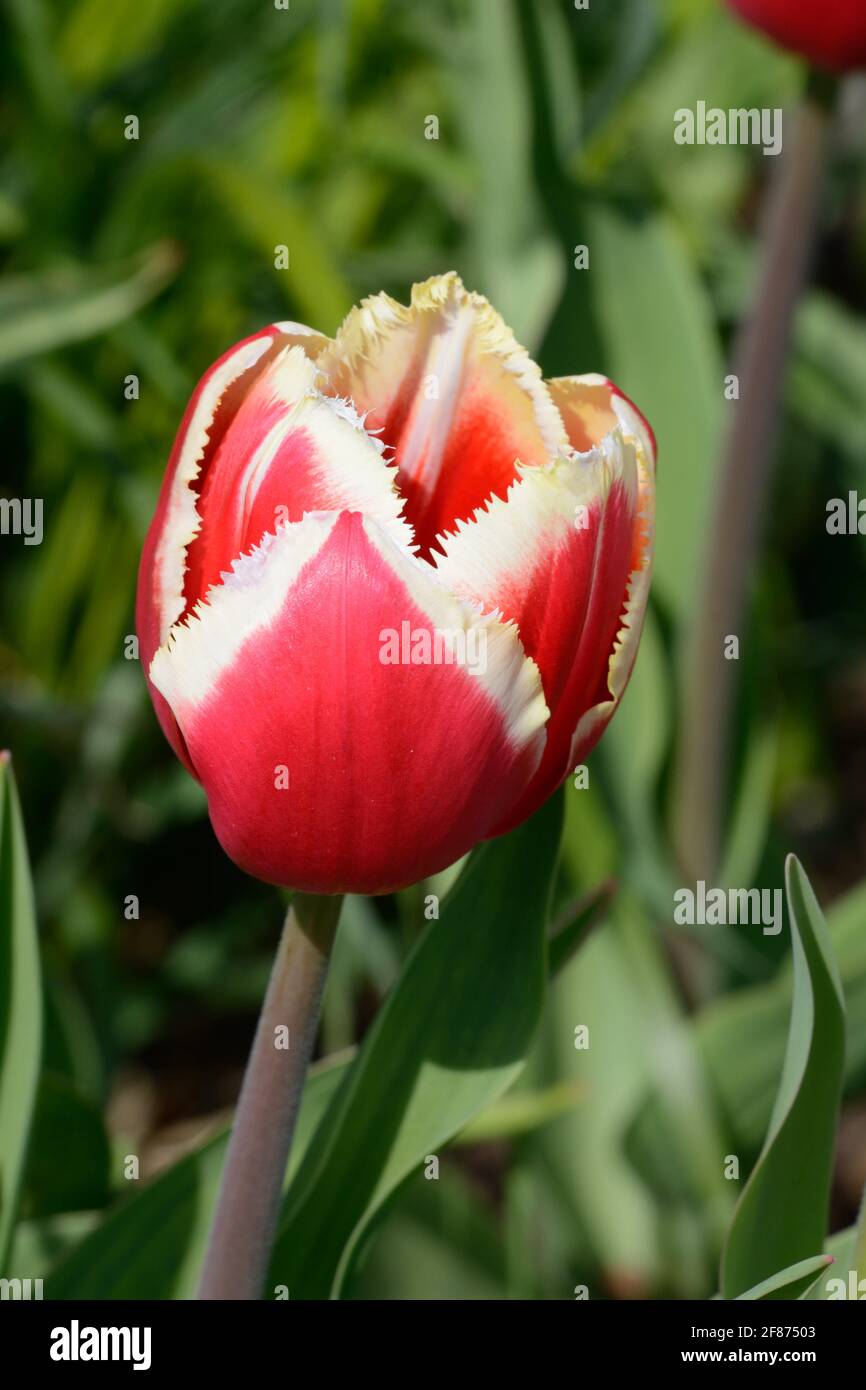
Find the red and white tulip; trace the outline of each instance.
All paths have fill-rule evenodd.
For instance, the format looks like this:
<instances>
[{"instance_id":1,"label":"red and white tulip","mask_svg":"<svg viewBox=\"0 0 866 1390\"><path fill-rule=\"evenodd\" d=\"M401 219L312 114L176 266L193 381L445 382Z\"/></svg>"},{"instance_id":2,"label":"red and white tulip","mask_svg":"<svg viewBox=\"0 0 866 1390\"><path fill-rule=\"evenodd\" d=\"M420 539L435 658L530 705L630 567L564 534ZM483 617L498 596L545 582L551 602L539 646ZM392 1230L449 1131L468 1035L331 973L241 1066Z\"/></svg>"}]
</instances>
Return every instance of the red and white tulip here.
<instances>
[{"instance_id":1,"label":"red and white tulip","mask_svg":"<svg viewBox=\"0 0 866 1390\"><path fill-rule=\"evenodd\" d=\"M354 308L333 341L291 322L275 324L232 348L202 377L181 423L141 561L137 609L140 649L157 713L172 747L205 788L214 829L226 852L245 870L267 881L316 893L390 891L443 869L479 841L515 826L536 809L585 757L616 709L634 662L648 593L652 546L655 444L644 418L610 382L595 375L547 381L487 301L449 274L415 287L408 309L383 293Z\"/></svg>"}]
</instances>

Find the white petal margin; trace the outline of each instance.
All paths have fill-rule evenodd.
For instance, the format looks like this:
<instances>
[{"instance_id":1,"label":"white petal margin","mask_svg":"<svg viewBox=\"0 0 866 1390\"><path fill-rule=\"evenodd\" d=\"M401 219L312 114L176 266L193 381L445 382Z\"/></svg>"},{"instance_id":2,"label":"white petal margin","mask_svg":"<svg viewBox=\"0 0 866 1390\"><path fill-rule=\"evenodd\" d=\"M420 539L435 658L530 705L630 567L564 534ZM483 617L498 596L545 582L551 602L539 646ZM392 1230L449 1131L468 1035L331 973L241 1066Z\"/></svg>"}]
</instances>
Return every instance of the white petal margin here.
<instances>
[{"instance_id":1,"label":"white petal margin","mask_svg":"<svg viewBox=\"0 0 866 1390\"><path fill-rule=\"evenodd\" d=\"M542 467L518 467L518 477L503 500L495 496L468 521L458 522L455 532L439 539L445 554L433 557L442 580L459 596L489 608L496 605L503 590L524 590L538 566L546 562L557 546L571 541L584 516L578 509L602 507L615 482L621 482L630 498L636 497L638 486L638 465L636 445L617 428L604 437L600 445L584 453L569 453Z\"/></svg>"},{"instance_id":2,"label":"white petal margin","mask_svg":"<svg viewBox=\"0 0 866 1390\"><path fill-rule=\"evenodd\" d=\"M415 605L425 613L434 629L454 647L458 643L450 641L452 635L472 629L484 634L485 668L470 672L499 709L509 738L516 748L535 744L536 758L533 769L541 757L545 740L544 730L549 714L537 665L524 651L516 625L502 620L497 613L484 614L478 605L461 600L450 591L430 564L409 554L375 523L363 518L366 536L402 581ZM469 643L463 642L463 650L469 650Z\"/></svg>"},{"instance_id":3,"label":"white petal margin","mask_svg":"<svg viewBox=\"0 0 866 1390\"><path fill-rule=\"evenodd\" d=\"M572 739L570 761L572 769L577 764L581 748L592 735L599 724L605 725L615 711L632 671L637 654L650 589L652 565L651 537L642 568L633 571L629 583L627 599L622 618L622 622L609 663L608 678L609 699L590 708L581 718Z\"/></svg>"},{"instance_id":4,"label":"white petal margin","mask_svg":"<svg viewBox=\"0 0 866 1390\"><path fill-rule=\"evenodd\" d=\"M198 602L183 622L174 625L166 641L153 656L149 677L180 721L183 709L198 705L216 685L222 672L231 666L241 646L259 629L271 625L305 565L318 553L332 531L339 514L335 513L310 513L301 522L284 525L265 537L260 545L236 561L221 585L210 588L207 599Z\"/></svg>"},{"instance_id":5,"label":"white petal margin","mask_svg":"<svg viewBox=\"0 0 866 1390\"><path fill-rule=\"evenodd\" d=\"M224 360L206 379L184 435L172 481L165 519L154 559L154 567L157 578L161 636L163 640L184 609L184 581L187 547L198 532L200 524L196 495L190 486L198 476L207 445L212 424L221 400L230 386L252 368L272 346L274 338L264 336L242 346Z\"/></svg>"},{"instance_id":6,"label":"white petal margin","mask_svg":"<svg viewBox=\"0 0 866 1390\"><path fill-rule=\"evenodd\" d=\"M240 345L203 378L200 395L186 429L172 480L165 521L153 562L159 588L158 597L161 636L163 640L185 606L183 590L187 547L200 528L196 494L191 485L198 477L215 416L226 392L259 362L281 337L301 345L308 357L317 358L332 340L302 324L286 321L274 324L259 336Z\"/></svg>"},{"instance_id":7,"label":"white petal margin","mask_svg":"<svg viewBox=\"0 0 866 1390\"><path fill-rule=\"evenodd\" d=\"M259 487L285 439L300 430L313 444L317 479L328 498L327 510L358 510L380 521L406 549L415 546L412 528L402 514L404 503L397 486L397 466L384 459L385 444L364 429L364 421L349 400L324 396L317 387L322 374L300 346L290 346L275 357L253 389L263 401L280 401L286 407L248 462L235 490L247 514L252 507Z\"/></svg>"},{"instance_id":8,"label":"white petal margin","mask_svg":"<svg viewBox=\"0 0 866 1390\"><path fill-rule=\"evenodd\" d=\"M572 411L579 420L584 431L592 437L591 442L596 443L619 423L625 434L638 439L647 460L655 464L655 446L646 422L638 411L609 378L596 373L548 379L546 385L568 428L568 421Z\"/></svg>"},{"instance_id":9,"label":"white petal margin","mask_svg":"<svg viewBox=\"0 0 866 1390\"><path fill-rule=\"evenodd\" d=\"M305 567L327 543L340 513L308 513L301 522L285 524L248 555L236 561L231 574L174 627L167 641L154 655L149 674L154 686L163 695L183 727L184 712L197 707L216 686L222 673L231 667L241 647L260 630L272 625ZM485 632L486 668L472 673L499 711L508 738L516 748L529 748L533 771L542 754L548 713L537 666L525 655L516 628L492 615L484 616L449 593L430 566L416 559L388 530L366 515L361 521L368 540L406 588L413 603L427 615L433 627L445 637L474 628Z\"/></svg>"},{"instance_id":10,"label":"white petal margin","mask_svg":"<svg viewBox=\"0 0 866 1390\"><path fill-rule=\"evenodd\" d=\"M639 440L643 457L642 462L645 466L654 468L656 460L655 447L651 436L641 415L625 397L615 392L612 398L612 406L625 434Z\"/></svg>"},{"instance_id":11,"label":"white petal margin","mask_svg":"<svg viewBox=\"0 0 866 1390\"><path fill-rule=\"evenodd\" d=\"M582 747L593 734L598 724L604 725L612 716L630 677L637 654L651 584L655 525L655 504L654 451L644 453L643 440L649 442L646 431L638 417L640 431L637 442L641 444L637 452L639 473L638 492L638 506L636 522L640 559L640 565L631 573L621 624L608 665L608 687L610 698L590 708L581 718L572 739L570 764L575 767ZM634 417L637 413L629 409L629 414Z\"/></svg>"},{"instance_id":12,"label":"white petal margin","mask_svg":"<svg viewBox=\"0 0 866 1390\"><path fill-rule=\"evenodd\" d=\"M314 359L318 357L324 349L331 345L332 339L307 326L293 321L278 321L271 326L281 335L295 341L299 341L306 355Z\"/></svg>"}]
</instances>

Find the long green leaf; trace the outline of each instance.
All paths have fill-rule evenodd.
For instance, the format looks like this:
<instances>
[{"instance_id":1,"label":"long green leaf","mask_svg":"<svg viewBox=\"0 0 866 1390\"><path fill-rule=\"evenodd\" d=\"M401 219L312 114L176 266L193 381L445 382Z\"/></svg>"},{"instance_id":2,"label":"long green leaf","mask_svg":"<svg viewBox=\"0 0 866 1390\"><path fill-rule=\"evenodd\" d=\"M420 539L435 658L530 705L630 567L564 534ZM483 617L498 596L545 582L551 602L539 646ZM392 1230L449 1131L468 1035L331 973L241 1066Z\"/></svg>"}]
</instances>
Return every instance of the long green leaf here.
<instances>
[{"instance_id":1,"label":"long green leaf","mask_svg":"<svg viewBox=\"0 0 866 1390\"><path fill-rule=\"evenodd\" d=\"M292 1297L326 1297L342 1292L364 1235L377 1214L407 1176L504 1091L521 1069L536 1030L544 995L547 909L561 830L561 801L557 797L528 823L508 836L480 847L443 905L440 921L431 923L378 1016L318 1132L287 1196L269 1282L288 1285Z\"/></svg>"},{"instance_id":2,"label":"long green leaf","mask_svg":"<svg viewBox=\"0 0 866 1390\"><path fill-rule=\"evenodd\" d=\"M856 1252L858 1233L857 1227L853 1226L836 1233L827 1240L824 1253L832 1259L832 1265L799 1296L806 1301L832 1301L847 1300L853 1297L858 1301L866 1300L866 1279L860 1282L856 1270Z\"/></svg>"},{"instance_id":3,"label":"long green leaf","mask_svg":"<svg viewBox=\"0 0 866 1390\"><path fill-rule=\"evenodd\" d=\"M514 1137L530 1133L568 1113L582 1100L586 1098L586 1090L579 1083L567 1081L538 1090L526 1090L516 1089L484 1110L457 1135L455 1142L462 1145Z\"/></svg>"},{"instance_id":4,"label":"long green leaf","mask_svg":"<svg viewBox=\"0 0 866 1390\"><path fill-rule=\"evenodd\" d=\"M532 349L538 344L561 292L565 272L563 258L543 215L533 166L531 93L529 83L533 67L521 43L518 5L512 0L470 0L464 50L457 50L449 66L454 75L455 103L466 146L475 159L475 192L470 241L474 275L520 339ZM489 152L493 146L509 148L508 161L490 161ZM558 15L546 6L548 22L565 29ZM559 53L565 53L560 32Z\"/></svg>"},{"instance_id":5,"label":"long green leaf","mask_svg":"<svg viewBox=\"0 0 866 1390\"><path fill-rule=\"evenodd\" d=\"M46 1283L46 1296L60 1299L187 1298L194 1292L225 1153L226 1135L221 1133L124 1201L64 1259ZM314 1070L307 1084L288 1173L289 1184L301 1166L309 1142L351 1065L341 1056ZM483 1102L467 1111L471 1119L483 1106Z\"/></svg>"},{"instance_id":6,"label":"long green leaf","mask_svg":"<svg viewBox=\"0 0 866 1390\"><path fill-rule=\"evenodd\" d=\"M725 995L700 1012L693 1025L702 1063L706 1067L735 1151L750 1157L759 1151L768 1126L784 1057L791 1008L792 974L785 968L770 982ZM860 886L832 904L826 916L845 997L847 1038L845 1072L845 1095L855 1095L866 1082L866 886ZM645 1139L657 1147L665 1143L658 1116L658 1097L646 1092L632 1125L642 1127ZM654 1126L657 1135L648 1134Z\"/></svg>"},{"instance_id":7,"label":"long green leaf","mask_svg":"<svg viewBox=\"0 0 866 1390\"><path fill-rule=\"evenodd\" d=\"M0 1272L5 1266L16 1214L35 1103L40 1064L42 1025L41 977L33 895L22 820L8 753L0 753Z\"/></svg>"},{"instance_id":8,"label":"long green leaf","mask_svg":"<svg viewBox=\"0 0 866 1390\"><path fill-rule=\"evenodd\" d=\"M722 1259L721 1286L723 1296L731 1299L824 1246L837 1113L843 1074L845 1036L844 1001L827 927L806 875L796 858L790 855L786 865L786 887L792 942L794 981L791 1017L785 1062L765 1146L749 1178L735 1210Z\"/></svg>"},{"instance_id":9,"label":"long green leaf","mask_svg":"<svg viewBox=\"0 0 866 1390\"><path fill-rule=\"evenodd\" d=\"M821 1255L811 1257L781 1271L739 1295L738 1301L755 1301L783 1294L787 1299L797 1296L795 1290L804 1287L808 1290L815 1282L815 1276L820 1274L834 1261L831 1255Z\"/></svg>"},{"instance_id":10,"label":"long green leaf","mask_svg":"<svg viewBox=\"0 0 866 1390\"><path fill-rule=\"evenodd\" d=\"M67 1078L44 1070L40 1082L32 1128L22 1208L28 1218L101 1209L110 1195L110 1147L100 1109Z\"/></svg>"},{"instance_id":11,"label":"long green leaf","mask_svg":"<svg viewBox=\"0 0 866 1390\"><path fill-rule=\"evenodd\" d=\"M129 65L149 57L163 39L164 32L179 12L188 5L188 0L152 0L144 6L136 0L81 0L72 8L59 40L59 47L65 68L82 83L95 86Z\"/></svg>"},{"instance_id":12,"label":"long green leaf","mask_svg":"<svg viewBox=\"0 0 866 1390\"><path fill-rule=\"evenodd\" d=\"M225 1155L228 1133L220 1133L116 1207L105 1220L65 1257L44 1285L46 1297L58 1299L185 1299L194 1295ZM343 1064L316 1068L307 1080L288 1175L297 1167L315 1128L342 1075Z\"/></svg>"},{"instance_id":13,"label":"long green leaf","mask_svg":"<svg viewBox=\"0 0 866 1390\"><path fill-rule=\"evenodd\" d=\"M118 325L135 313L161 290L178 268L177 251L169 243L159 243L132 261L106 268L76 267L11 278L0 289L0 371L38 354L94 336Z\"/></svg>"}]
</instances>

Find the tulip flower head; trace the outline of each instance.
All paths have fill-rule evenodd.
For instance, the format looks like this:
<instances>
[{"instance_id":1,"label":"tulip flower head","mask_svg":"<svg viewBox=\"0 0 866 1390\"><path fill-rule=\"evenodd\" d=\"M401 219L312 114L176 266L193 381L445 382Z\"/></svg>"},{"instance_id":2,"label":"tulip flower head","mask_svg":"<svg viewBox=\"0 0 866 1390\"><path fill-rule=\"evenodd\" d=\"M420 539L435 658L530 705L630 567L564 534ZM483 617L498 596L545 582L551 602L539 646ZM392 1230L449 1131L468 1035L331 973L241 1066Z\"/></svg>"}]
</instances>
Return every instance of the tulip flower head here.
<instances>
[{"instance_id":1,"label":"tulip flower head","mask_svg":"<svg viewBox=\"0 0 866 1390\"><path fill-rule=\"evenodd\" d=\"M262 880L316 893L391 891L443 869L478 842L519 824L557 788L597 741L620 699L634 662L648 595L652 546L655 442L644 418L608 380L591 374L547 381L488 302L450 273L415 287L408 308L381 294L354 308L333 340L295 323L275 323L232 348L201 378L182 421L141 558L137 607L140 649L157 713L173 749L205 789L214 830L231 859Z\"/></svg>"},{"instance_id":2,"label":"tulip flower head","mask_svg":"<svg viewBox=\"0 0 866 1390\"><path fill-rule=\"evenodd\" d=\"M819 68L840 72L866 67L866 2L862 0L823 0L819 3L812 3L808 0L728 0L729 5L741 18L764 32L782 46L804 56Z\"/></svg>"}]
</instances>

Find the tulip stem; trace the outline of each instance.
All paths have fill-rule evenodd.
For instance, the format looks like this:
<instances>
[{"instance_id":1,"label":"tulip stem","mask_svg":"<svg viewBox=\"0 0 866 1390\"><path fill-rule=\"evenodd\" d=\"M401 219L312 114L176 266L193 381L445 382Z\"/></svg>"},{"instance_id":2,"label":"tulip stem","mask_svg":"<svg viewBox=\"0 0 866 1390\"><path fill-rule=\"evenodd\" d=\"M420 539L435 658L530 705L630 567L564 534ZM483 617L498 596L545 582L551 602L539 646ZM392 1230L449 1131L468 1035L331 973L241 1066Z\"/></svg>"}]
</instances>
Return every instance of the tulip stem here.
<instances>
[{"instance_id":1,"label":"tulip stem","mask_svg":"<svg viewBox=\"0 0 866 1390\"><path fill-rule=\"evenodd\" d=\"M287 1161L317 1029L320 1002L342 898L296 894L287 914L240 1093L198 1293L199 1300L255 1300L261 1298L278 1218Z\"/></svg>"},{"instance_id":2,"label":"tulip stem","mask_svg":"<svg viewBox=\"0 0 866 1390\"><path fill-rule=\"evenodd\" d=\"M723 449L697 612L687 645L683 704L674 793L674 837L681 868L692 877L712 878L720 866L725 801L729 792L726 776L738 663L725 659L725 640L731 635L740 636L769 487L777 413L793 319L812 250L830 133L834 90L831 80L815 73L799 112L793 138L772 181L763 222L757 292L749 315L740 328L733 350L733 369L739 381L739 397Z\"/></svg>"}]
</instances>

